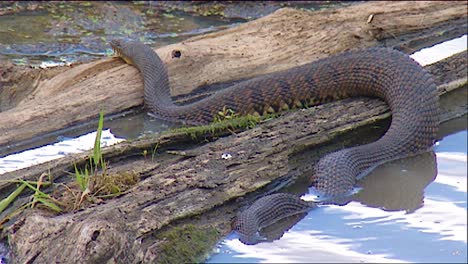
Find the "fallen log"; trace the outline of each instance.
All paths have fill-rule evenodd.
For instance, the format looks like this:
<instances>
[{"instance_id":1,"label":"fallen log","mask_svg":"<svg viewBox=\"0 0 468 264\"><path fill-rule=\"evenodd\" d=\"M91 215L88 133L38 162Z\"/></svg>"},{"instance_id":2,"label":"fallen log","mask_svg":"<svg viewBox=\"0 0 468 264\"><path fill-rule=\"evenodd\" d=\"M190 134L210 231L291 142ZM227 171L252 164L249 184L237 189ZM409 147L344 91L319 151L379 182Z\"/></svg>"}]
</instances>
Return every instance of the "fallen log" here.
<instances>
[{"instance_id":1,"label":"fallen log","mask_svg":"<svg viewBox=\"0 0 468 264\"><path fill-rule=\"evenodd\" d=\"M385 45L391 47L398 47L409 53L417 47L417 43L433 44L466 33L466 2L460 1L420 2L372 2L353 5L348 7L314 12L303 11L287 8L281 9L270 15L234 28L192 38L177 44L166 46L156 50L168 67L173 96L189 93L197 87L215 83L247 78L288 68L313 61L329 55L351 49ZM115 59L104 59L72 67L49 79L38 75L50 76L46 70L30 74L37 74L24 80L30 86L19 83L15 86L4 88L25 97L14 99L14 103L5 103L12 108L0 112L0 149L7 148L16 143L53 131L72 126L97 116L101 108L105 109L107 114L120 112L141 105L143 101L143 89L141 78L136 69ZM174 51L180 51L180 58L171 58ZM17 89L24 86L30 87L23 93Z\"/></svg>"},{"instance_id":2,"label":"fallen log","mask_svg":"<svg viewBox=\"0 0 468 264\"><path fill-rule=\"evenodd\" d=\"M386 105L377 99L362 98L345 100L315 107L301 111L290 112L244 132L222 138L195 148L167 152L185 136L179 134L139 140L131 143L127 142L107 148L104 152L105 159L111 163L110 173L127 172L137 173L143 180L124 196L77 212L54 216L40 210L28 210L10 229L10 241L16 262L74 262L79 260L88 263L114 262L118 263L139 262L152 263L156 261L171 263L177 260L184 261L196 260L211 248L219 237L229 232L231 219L235 214L239 206L237 199L264 187L281 178L295 176L309 170L322 154L341 148L344 142L329 145L336 137L360 127L388 119L390 114ZM51 172L58 180L68 176L63 171L73 171L73 162L79 159L86 160L87 154L80 154L29 169L38 173L52 168ZM448 95L455 92L461 92L456 97L467 96L466 79L439 85L439 91ZM317 152L307 159L313 162L301 165L291 164L290 156L313 146ZM168 257L183 242L191 241L188 246L203 245L203 251L192 251L196 256L176 253L175 259ZM461 105L457 111L443 110L444 121L466 113L466 105ZM153 149L156 144L162 147L155 160L142 156L143 151ZM25 169L13 174L17 176L28 174ZM232 159L222 159L224 153L232 154ZM466 61L466 51L457 57ZM452 105L454 100L449 100L448 105ZM466 63L461 71L466 70Z\"/></svg>"},{"instance_id":3,"label":"fallen log","mask_svg":"<svg viewBox=\"0 0 468 264\"><path fill-rule=\"evenodd\" d=\"M110 160L114 171L131 171L139 174L143 180L126 195L80 211L59 216L51 216L37 210L28 211L10 230L10 242L17 262L72 262L79 261L89 263L116 262L121 263L142 261L150 263L163 258L168 250L167 245L174 246L169 239L175 232L187 240L195 240L181 235L185 232L202 236L205 243L210 244L229 230L229 220L237 208L236 198L261 188L282 177L291 177L299 171L289 163L289 156L311 146L328 145L333 138L357 128L389 117L388 108L380 100L362 99L350 99L299 111L287 113L278 118L264 123L250 130L190 149L180 148L178 157L164 152L182 142L186 142L191 138L183 133L143 139L136 142L127 142L104 150L105 159ZM30 172L43 173L48 167L56 178L67 176L62 171L71 171L73 162L85 158L87 153L50 162L42 167L29 168ZM448 73L439 71L445 67L436 67L438 79L439 92L444 93L454 87L465 86L456 90L466 94L466 79L441 77ZM156 144L161 146L160 155L154 160L148 159L141 154L145 150L152 150ZM466 72L466 52L458 56L458 68L449 71ZM314 158L318 159L323 153L341 147L337 145L319 150ZM2 177L17 178L27 174L25 169ZM194 223L206 221L200 226L180 226L186 223ZM233 158L224 160L221 156L225 153L231 153ZM217 218L206 219L205 212ZM445 118L450 119L450 113ZM58 239L63 243L57 244Z\"/></svg>"}]
</instances>

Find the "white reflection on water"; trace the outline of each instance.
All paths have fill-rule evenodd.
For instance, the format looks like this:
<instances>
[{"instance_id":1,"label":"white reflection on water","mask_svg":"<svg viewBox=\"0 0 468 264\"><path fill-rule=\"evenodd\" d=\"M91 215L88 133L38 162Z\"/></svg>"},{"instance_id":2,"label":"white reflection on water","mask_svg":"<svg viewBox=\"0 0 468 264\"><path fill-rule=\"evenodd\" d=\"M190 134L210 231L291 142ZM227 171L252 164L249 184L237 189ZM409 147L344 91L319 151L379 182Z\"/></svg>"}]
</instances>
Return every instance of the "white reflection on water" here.
<instances>
[{"instance_id":1,"label":"white reflection on water","mask_svg":"<svg viewBox=\"0 0 468 264\"><path fill-rule=\"evenodd\" d=\"M16 170L49 161L55 159L63 157L68 154L87 151L93 148L96 135L97 132L92 132L76 138L69 138L57 143L38 148L33 149L10 155L0 159L0 174L7 172ZM101 136L101 146L108 146L123 141L123 139L116 138L109 130L103 130Z\"/></svg>"},{"instance_id":2,"label":"white reflection on water","mask_svg":"<svg viewBox=\"0 0 468 264\"><path fill-rule=\"evenodd\" d=\"M387 212L379 209L369 208L359 203L353 202L344 207L332 207L335 209L353 213L345 218L361 220L359 224L381 223L401 223L410 228L416 228L422 232L440 234L440 240L449 240L467 242L467 221L466 217L467 211L466 203L467 181L467 154L459 152L442 152L436 154L438 166L438 175L433 183L426 190L424 201L424 206L409 215L404 212ZM350 221L350 225L358 224Z\"/></svg>"},{"instance_id":3,"label":"white reflection on water","mask_svg":"<svg viewBox=\"0 0 468 264\"><path fill-rule=\"evenodd\" d=\"M269 243L262 243L255 246L250 246L242 244L238 239L233 239L225 241L226 246L240 253L237 257L247 259L259 259L259 263L308 263L313 262L317 263L328 262L333 258L333 262L362 262L385 263L407 263L397 259L393 259L389 256L385 254L374 254L357 252L352 250L359 242L355 240L344 238L339 238L323 234L321 231L313 230L305 230L303 231L291 231L287 233L279 240Z\"/></svg>"},{"instance_id":4,"label":"white reflection on water","mask_svg":"<svg viewBox=\"0 0 468 264\"><path fill-rule=\"evenodd\" d=\"M422 49L414 53L409 57L411 57L418 62L423 66L431 64L448 57L453 54L461 52L466 50L467 44L467 35L464 36L430 47Z\"/></svg>"},{"instance_id":5,"label":"white reflection on water","mask_svg":"<svg viewBox=\"0 0 468 264\"><path fill-rule=\"evenodd\" d=\"M467 179L466 175L467 167L467 156L463 153L457 153L441 152L437 153L438 167L438 175L436 181L438 183L454 187L457 191L462 192L467 192Z\"/></svg>"},{"instance_id":6,"label":"white reflection on water","mask_svg":"<svg viewBox=\"0 0 468 264\"><path fill-rule=\"evenodd\" d=\"M345 211L352 214L343 217L347 220L358 220L356 221L348 221L347 224L352 226L359 225L377 224L382 225L388 225L403 224L406 229L413 228L426 233L434 233L441 236L436 239L445 240L449 240L467 242L466 231L467 233L466 220L466 209L456 205L456 201L439 201L429 198L425 198L423 207L410 214L406 214L404 211L394 212L387 212L380 209L370 208L355 202L351 203L344 207L338 207L335 209Z\"/></svg>"}]
</instances>

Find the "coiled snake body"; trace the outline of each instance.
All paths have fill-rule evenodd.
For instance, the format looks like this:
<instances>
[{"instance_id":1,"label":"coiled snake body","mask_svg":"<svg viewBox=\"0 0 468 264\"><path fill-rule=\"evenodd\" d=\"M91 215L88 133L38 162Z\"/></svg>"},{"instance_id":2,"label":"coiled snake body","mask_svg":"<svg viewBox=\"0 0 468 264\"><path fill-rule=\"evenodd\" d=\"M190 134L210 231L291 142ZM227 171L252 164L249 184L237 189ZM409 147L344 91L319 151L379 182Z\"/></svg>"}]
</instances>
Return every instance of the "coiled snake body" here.
<instances>
[{"instance_id":1,"label":"coiled snake body","mask_svg":"<svg viewBox=\"0 0 468 264\"><path fill-rule=\"evenodd\" d=\"M390 106L392 113L392 120L389 130L377 141L369 144L341 150L324 156L315 166L315 175L316 189L327 195L334 196L344 195L350 191L358 177L381 163L425 151L433 144L438 128L438 96L435 84L431 77L419 64L403 53L385 48L373 48L343 53L284 71L258 77L234 85L198 102L181 106L174 104L171 98L167 72L163 63L156 53L149 47L138 42L111 41L111 45L118 54L141 71L144 79L144 98L152 113L165 120L182 121L191 124L202 124L211 122L216 114L224 108L230 109L241 115L277 111L300 105L314 105L335 99L356 96L368 96L382 98ZM239 215L234 224L235 229L242 235L247 237L255 235L259 228L292 214L294 210L303 212L307 205L294 195L265 196Z\"/></svg>"}]
</instances>

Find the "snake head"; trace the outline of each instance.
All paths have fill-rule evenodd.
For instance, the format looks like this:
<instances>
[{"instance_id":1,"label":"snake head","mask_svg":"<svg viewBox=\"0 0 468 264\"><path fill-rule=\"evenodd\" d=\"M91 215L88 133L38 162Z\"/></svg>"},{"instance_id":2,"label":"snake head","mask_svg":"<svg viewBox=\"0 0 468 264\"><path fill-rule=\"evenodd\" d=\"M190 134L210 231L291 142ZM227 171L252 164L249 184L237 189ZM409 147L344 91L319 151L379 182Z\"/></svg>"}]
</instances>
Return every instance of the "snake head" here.
<instances>
[{"instance_id":1,"label":"snake head","mask_svg":"<svg viewBox=\"0 0 468 264\"><path fill-rule=\"evenodd\" d=\"M118 54L122 52L124 42L120 40L114 39L115 40L111 40L109 44L110 44L114 52L114 53Z\"/></svg>"},{"instance_id":2,"label":"snake head","mask_svg":"<svg viewBox=\"0 0 468 264\"><path fill-rule=\"evenodd\" d=\"M126 55L125 51L127 46L127 42L120 40L115 39L110 41L110 44L116 56L121 58L128 64L132 65L133 63L129 56Z\"/></svg>"}]
</instances>

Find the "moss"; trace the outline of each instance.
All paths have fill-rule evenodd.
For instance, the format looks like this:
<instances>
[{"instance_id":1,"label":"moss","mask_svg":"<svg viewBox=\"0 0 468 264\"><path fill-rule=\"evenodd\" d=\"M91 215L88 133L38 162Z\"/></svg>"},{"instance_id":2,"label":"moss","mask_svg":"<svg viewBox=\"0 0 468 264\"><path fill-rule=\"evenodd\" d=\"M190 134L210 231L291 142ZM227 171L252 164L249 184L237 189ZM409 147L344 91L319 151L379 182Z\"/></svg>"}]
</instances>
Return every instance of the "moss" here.
<instances>
[{"instance_id":1,"label":"moss","mask_svg":"<svg viewBox=\"0 0 468 264\"><path fill-rule=\"evenodd\" d=\"M189 127L177 128L169 130L167 133L181 133L189 136L193 139L197 139L209 135L216 136L220 133L232 130L243 129L249 129L255 127L262 118L252 115L237 117L232 119L228 119L216 122L211 123L207 125Z\"/></svg>"},{"instance_id":2,"label":"moss","mask_svg":"<svg viewBox=\"0 0 468 264\"><path fill-rule=\"evenodd\" d=\"M195 12L202 16L224 16L224 8L226 8L222 5L214 4L215 5L200 6L195 8Z\"/></svg>"},{"instance_id":3,"label":"moss","mask_svg":"<svg viewBox=\"0 0 468 264\"><path fill-rule=\"evenodd\" d=\"M205 259L207 254L220 238L219 232L214 227L200 227L190 224L174 228L161 234L160 237L163 241L160 246L160 251L158 256L157 263L189 263L200 262Z\"/></svg>"}]
</instances>

